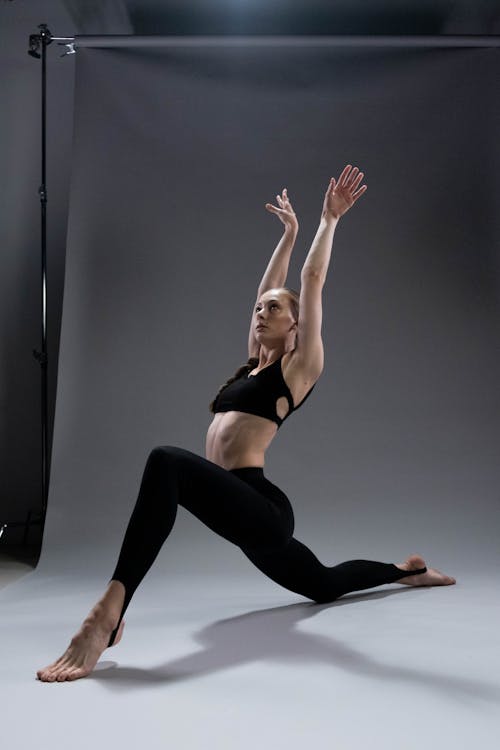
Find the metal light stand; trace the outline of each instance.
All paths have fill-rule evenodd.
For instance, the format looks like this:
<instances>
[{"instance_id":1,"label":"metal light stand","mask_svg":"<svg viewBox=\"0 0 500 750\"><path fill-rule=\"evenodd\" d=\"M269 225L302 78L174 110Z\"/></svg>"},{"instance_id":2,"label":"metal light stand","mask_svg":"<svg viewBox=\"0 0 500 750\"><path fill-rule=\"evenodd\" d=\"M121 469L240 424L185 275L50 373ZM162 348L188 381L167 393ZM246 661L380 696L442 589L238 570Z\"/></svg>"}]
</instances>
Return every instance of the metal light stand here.
<instances>
[{"instance_id":1,"label":"metal light stand","mask_svg":"<svg viewBox=\"0 0 500 750\"><path fill-rule=\"evenodd\" d=\"M9 521L0 525L0 539L6 529L16 527L24 527L23 547L26 543L28 531L31 526L40 525L43 531L47 507L49 466L48 453L47 364L47 328L46 257L47 221L46 205L47 201L46 178L46 48L52 41L52 36L46 24L39 24L40 33L30 35L28 55L41 60L41 184L38 190L41 210L41 271L42 279L41 300L42 322L42 351L33 350L33 355L40 365L42 374L41 389L42 447L42 506L41 513L35 514L29 509L25 521Z\"/></svg>"},{"instance_id":2,"label":"metal light stand","mask_svg":"<svg viewBox=\"0 0 500 750\"><path fill-rule=\"evenodd\" d=\"M46 207L47 201L46 178L46 49L52 40L52 36L46 24L39 24L40 34L30 36L30 49L28 53L32 56L40 58L39 48L41 51L41 184L38 191L40 199L41 217L41 279L42 283L41 296L42 328L42 351L33 350L33 355L40 364L42 377L41 387L42 447L42 508L40 522L43 531L47 507L49 470L48 447L47 368L48 364L47 349L47 303L46 254L47 226L47 214ZM32 47L36 44L38 49Z\"/></svg>"},{"instance_id":3,"label":"metal light stand","mask_svg":"<svg viewBox=\"0 0 500 750\"><path fill-rule=\"evenodd\" d=\"M74 44L74 37L53 37L46 24L38 25L39 33L30 35L28 55L41 60L41 182L38 192L40 200L41 218L41 281L42 345L41 352L33 348L33 356L40 363L42 377L41 384L41 433L42 503L41 512L35 513L30 508L24 521L8 521L0 524L0 540L7 528L24 527L22 546L26 545L29 528L33 526L41 526L42 537L44 528L47 509L49 476L48 435L48 386L47 369L48 365L47 344L47 260L46 256L47 238L47 207L46 166L46 48L53 40L57 40L58 44L64 43L68 50L61 56L75 53Z\"/></svg>"}]
</instances>

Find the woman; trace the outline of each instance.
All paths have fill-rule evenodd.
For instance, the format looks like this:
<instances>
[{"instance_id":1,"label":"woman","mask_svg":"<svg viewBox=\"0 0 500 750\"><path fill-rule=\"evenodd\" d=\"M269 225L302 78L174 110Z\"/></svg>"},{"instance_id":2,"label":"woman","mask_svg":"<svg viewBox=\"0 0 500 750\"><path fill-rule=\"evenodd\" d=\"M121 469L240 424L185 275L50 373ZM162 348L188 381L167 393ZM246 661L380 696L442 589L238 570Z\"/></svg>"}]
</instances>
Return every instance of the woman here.
<instances>
[{"instance_id":1,"label":"woman","mask_svg":"<svg viewBox=\"0 0 500 750\"><path fill-rule=\"evenodd\" d=\"M134 593L154 561L175 520L178 504L189 510L216 533L239 546L247 557L265 574L283 587L317 602L331 602L346 593L394 582L415 586L450 585L456 580L426 566L423 558L415 554L399 565L355 559L332 567L323 566L311 551L293 536L295 515L285 494L264 476L265 452L285 419L302 405L311 392L323 369L323 345L321 337L322 291L326 276L337 222L366 191L359 168L346 165L337 182L332 177L325 195L319 227L302 270L300 296L283 286L299 225L285 190L277 198L279 206L265 204L285 225L284 235L275 250L261 282L251 322L248 344L249 359L220 390L210 407L214 414L206 439L206 459L174 446L156 447L150 454L144 472L138 498L128 525L115 571L105 591L62 656L53 664L37 672L38 679L51 682L77 679L90 673L104 649L119 642L123 632L123 615Z\"/></svg>"}]
</instances>

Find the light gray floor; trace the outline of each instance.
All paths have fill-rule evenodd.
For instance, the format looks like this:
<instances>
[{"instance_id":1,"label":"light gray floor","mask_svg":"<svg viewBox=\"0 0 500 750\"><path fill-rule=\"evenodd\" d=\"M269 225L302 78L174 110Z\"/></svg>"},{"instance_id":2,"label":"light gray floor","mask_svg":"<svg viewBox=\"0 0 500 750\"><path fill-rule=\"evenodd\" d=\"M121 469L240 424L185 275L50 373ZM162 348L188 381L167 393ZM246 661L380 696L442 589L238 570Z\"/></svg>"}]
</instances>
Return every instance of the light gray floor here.
<instances>
[{"instance_id":1,"label":"light gray floor","mask_svg":"<svg viewBox=\"0 0 500 750\"><path fill-rule=\"evenodd\" d=\"M34 569L35 565L18 559L8 552L0 551L0 589L4 588L8 585L18 580L29 573Z\"/></svg>"},{"instance_id":2,"label":"light gray floor","mask_svg":"<svg viewBox=\"0 0 500 750\"><path fill-rule=\"evenodd\" d=\"M308 743L344 750L496 749L500 720L498 565L487 571L453 568L456 586L416 589L396 584L351 594L329 605L315 605L282 589L249 568L248 575L171 576L167 582L163 573L152 570L139 588L126 614L123 642L105 652L91 676L72 683L42 683L36 679L35 670L57 658L105 586L104 579L76 579L67 570L52 576L13 565L10 572L2 559L1 621L2 673L0 701L4 711L3 748L60 747L84 748L110 746L126 750L144 742L149 750L166 747L206 749L303 748Z\"/></svg>"}]
</instances>

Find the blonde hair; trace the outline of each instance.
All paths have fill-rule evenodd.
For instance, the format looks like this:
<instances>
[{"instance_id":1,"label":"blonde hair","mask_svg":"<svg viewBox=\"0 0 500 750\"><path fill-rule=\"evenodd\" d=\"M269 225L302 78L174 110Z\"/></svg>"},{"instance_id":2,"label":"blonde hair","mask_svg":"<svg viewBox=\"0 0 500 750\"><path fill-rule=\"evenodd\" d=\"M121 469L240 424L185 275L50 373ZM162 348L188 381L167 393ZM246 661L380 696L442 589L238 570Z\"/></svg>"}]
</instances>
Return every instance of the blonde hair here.
<instances>
[{"instance_id":1,"label":"blonde hair","mask_svg":"<svg viewBox=\"0 0 500 750\"><path fill-rule=\"evenodd\" d=\"M295 320L298 320L299 314L299 310L300 296L298 292L294 290L287 287L279 288L287 292L289 296L291 308Z\"/></svg>"}]
</instances>

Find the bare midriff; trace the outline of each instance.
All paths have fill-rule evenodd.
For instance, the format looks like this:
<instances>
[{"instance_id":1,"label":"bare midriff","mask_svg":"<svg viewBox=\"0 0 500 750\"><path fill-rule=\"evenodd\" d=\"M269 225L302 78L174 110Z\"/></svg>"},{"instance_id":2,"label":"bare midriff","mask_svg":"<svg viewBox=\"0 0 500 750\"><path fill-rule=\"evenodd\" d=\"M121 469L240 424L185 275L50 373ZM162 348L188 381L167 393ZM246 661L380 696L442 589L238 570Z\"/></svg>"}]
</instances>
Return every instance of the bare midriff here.
<instances>
[{"instance_id":1,"label":"bare midriff","mask_svg":"<svg viewBox=\"0 0 500 750\"><path fill-rule=\"evenodd\" d=\"M251 414L235 411L216 413L207 431L206 442L206 458L211 461L228 470L245 467L263 467L265 463L265 453L276 433L278 428L276 423L268 419Z\"/></svg>"}]
</instances>

